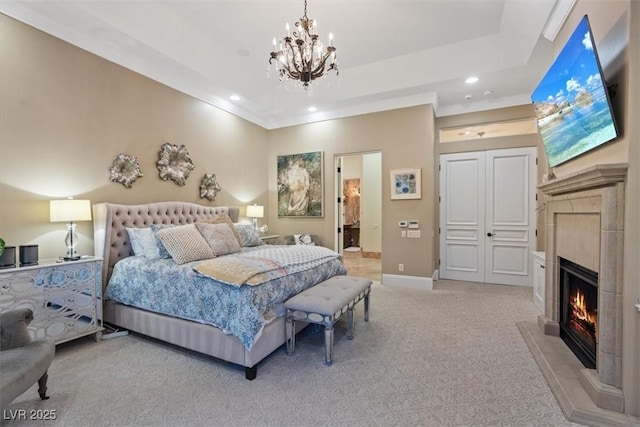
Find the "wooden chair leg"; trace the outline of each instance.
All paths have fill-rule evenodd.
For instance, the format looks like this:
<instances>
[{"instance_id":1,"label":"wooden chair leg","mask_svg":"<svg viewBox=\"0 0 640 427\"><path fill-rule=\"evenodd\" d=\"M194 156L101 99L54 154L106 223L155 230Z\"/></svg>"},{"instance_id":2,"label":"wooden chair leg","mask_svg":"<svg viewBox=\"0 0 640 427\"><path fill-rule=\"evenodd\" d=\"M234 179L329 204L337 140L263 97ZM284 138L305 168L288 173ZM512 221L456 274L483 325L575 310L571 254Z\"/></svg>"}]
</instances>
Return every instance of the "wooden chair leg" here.
<instances>
[{"instance_id":1,"label":"wooden chair leg","mask_svg":"<svg viewBox=\"0 0 640 427\"><path fill-rule=\"evenodd\" d=\"M40 398L43 400L49 399L49 396L46 396L47 386L48 374L46 371L41 378L38 381L39 388L38 391Z\"/></svg>"}]
</instances>

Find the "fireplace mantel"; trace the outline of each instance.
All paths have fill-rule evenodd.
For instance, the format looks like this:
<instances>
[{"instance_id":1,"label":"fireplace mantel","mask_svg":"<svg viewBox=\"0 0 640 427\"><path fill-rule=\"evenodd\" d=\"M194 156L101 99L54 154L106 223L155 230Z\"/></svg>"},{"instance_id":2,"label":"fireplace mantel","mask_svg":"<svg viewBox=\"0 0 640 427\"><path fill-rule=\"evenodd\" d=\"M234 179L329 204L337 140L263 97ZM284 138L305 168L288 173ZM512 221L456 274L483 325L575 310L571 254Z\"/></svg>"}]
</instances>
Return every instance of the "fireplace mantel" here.
<instances>
[{"instance_id":1,"label":"fireplace mantel","mask_svg":"<svg viewBox=\"0 0 640 427\"><path fill-rule=\"evenodd\" d=\"M569 175L549 181L549 182L538 185L539 190L548 195L557 195L581 191L606 186L614 185L619 182L623 182L626 178L628 165L624 164L607 164L597 165Z\"/></svg>"}]
</instances>

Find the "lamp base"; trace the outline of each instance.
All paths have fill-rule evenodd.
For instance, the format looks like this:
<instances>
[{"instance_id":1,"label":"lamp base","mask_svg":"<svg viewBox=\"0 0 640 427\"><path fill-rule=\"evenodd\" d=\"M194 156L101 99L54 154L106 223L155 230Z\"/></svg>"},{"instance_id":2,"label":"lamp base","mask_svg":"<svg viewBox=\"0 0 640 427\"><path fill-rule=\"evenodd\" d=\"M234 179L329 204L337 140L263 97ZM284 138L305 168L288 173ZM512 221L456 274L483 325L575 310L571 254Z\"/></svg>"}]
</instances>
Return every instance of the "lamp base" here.
<instances>
[{"instance_id":1,"label":"lamp base","mask_svg":"<svg viewBox=\"0 0 640 427\"><path fill-rule=\"evenodd\" d=\"M62 258L64 259L62 260L67 261L76 261L81 259L81 256L77 256L69 257L66 256Z\"/></svg>"}]
</instances>

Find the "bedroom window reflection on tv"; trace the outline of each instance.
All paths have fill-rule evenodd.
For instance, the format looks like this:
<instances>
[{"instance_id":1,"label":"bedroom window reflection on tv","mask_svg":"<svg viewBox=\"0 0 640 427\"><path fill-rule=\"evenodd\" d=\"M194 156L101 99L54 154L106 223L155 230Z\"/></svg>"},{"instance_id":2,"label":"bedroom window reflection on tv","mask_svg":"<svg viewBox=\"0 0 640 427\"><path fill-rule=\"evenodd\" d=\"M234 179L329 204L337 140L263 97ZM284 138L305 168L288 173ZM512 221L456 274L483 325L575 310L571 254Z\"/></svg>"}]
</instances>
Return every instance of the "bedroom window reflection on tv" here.
<instances>
[{"instance_id":1,"label":"bedroom window reflection on tv","mask_svg":"<svg viewBox=\"0 0 640 427\"><path fill-rule=\"evenodd\" d=\"M543 143L550 167L554 167L618 137L609 97L588 19L585 15L540 83L531 96L534 106Z\"/></svg>"}]
</instances>

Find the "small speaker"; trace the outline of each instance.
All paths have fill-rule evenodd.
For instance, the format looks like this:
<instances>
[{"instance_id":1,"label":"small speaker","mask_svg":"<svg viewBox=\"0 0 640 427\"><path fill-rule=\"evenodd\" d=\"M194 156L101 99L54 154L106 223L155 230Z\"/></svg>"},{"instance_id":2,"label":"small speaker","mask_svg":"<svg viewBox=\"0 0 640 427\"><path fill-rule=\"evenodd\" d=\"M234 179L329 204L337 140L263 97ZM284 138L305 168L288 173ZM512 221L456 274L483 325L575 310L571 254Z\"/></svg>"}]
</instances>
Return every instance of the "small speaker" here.
<instances>
[{"instance_id":1,"label":"small speaker","mask_svg":"<svg viewBox=\"0 0 640 427\"><path fill-rule=\"evenodd\" d=\"M20 264L21 266L30 265L34 265L38 263L38 245L20 245L19 248Z\"/></svg>"},{"instance_id":2,"label":"small speaker","mask_svg":"<svg viewBox=\"0 0 640 427\"><path fill-rule=\"evenodd\" d=\"M15 246L6 246L3 252L0 256L0 268L6 268L15 267L16 261L16 250Z\"/></svg>"}]
</instances>

